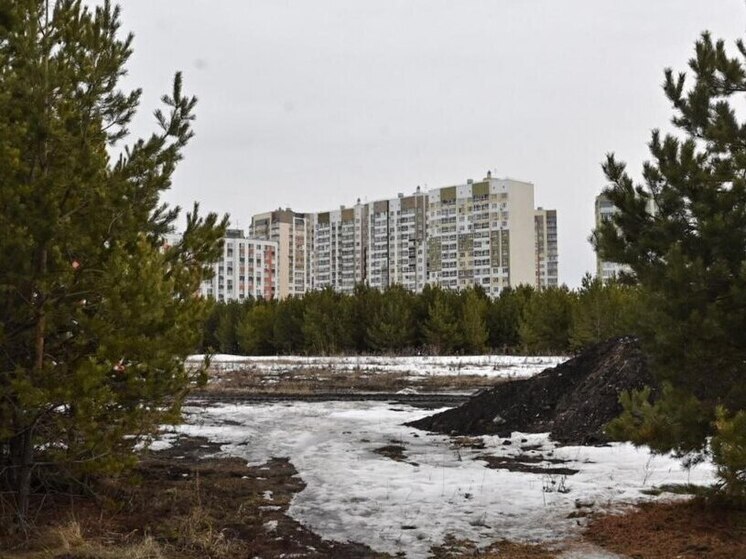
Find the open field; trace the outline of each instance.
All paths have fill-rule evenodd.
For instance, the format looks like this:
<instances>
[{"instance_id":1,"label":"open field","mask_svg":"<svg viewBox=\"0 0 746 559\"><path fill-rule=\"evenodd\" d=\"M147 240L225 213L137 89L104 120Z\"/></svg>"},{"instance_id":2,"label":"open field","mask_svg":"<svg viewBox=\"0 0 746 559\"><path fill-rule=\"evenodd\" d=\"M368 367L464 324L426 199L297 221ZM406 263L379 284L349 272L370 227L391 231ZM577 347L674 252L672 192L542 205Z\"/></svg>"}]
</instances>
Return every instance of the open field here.
<instances>
[{"instance_id":1,"label":"open field","mask_svg":"<svg viewBox=\"0 0 746 559\"><path fill-rule=\"evenodd\" d=\"M377 551L357 542L347 543L324 538L292 512L293 505L310 487L306 477L287 458L274 458L257 465L247 465L245 459L231 458L220 445L204 438L173 434L153 447L161 449L146 453L132 477L102 480L95 487L97 498L62 495L48 497L36 520L36 528L29 538L0 536L0 557L7 559L180 559L253 557L267 559L282 557L356 559L408 556ZM499 523L491 528L497 539L486 545L460 534L458 522L447 530L441 542L420 541L420 546L433 559L618 559L623 558L660 559L727 559L746 556L746 512L723 513L696 502L652 500L640 507L618 509L624 515L595 513L582 506L569 513L567 537L538 543L505 540ZM414 471L412 452L407 444L391 443L381 448L371 439L370 461L392 462ZM462 462L473 463L476 452L494 453L484 438L453 438L447 453L461 453ZM536 449L525 446L509 460L510 453L504 453L499 463L548 468L561 467L554 459L536 461ZM429 511L429 516L452 515L447 498L442 505ZM524 519L524 531L544 529L534 515ZM498 499L493 491L494 502L485 505L502 507L507 496ZM327 488L339 499L345 486ZM339 509L329 511L332 519L339 515ZM589 525L571 527L572 521ZM418 501L416 494L410 498L412 505ZM455 469L444 462L442 468ZM535 508L548 509L543 503Z\"/></svg>"},{"instance_id":2,"label":"open field","mask_svg":"<svg viewBox=\"0 0 746 559\"><path fill-rule=\"evenodd\" d=\"M291 503L287 514L325 539L361 543L378 552L427 558L433 546L447 542L450 536L484 546L501 539L559 547L579 538L588 518L600 513L617 512L630 504L664 498L648 490L657 486L675 484L706 484L712 480L712 471L707 463L688 470L672 457L652 457L647 451L622 444L599 447L558 447L543 435L515 435L508 440L495 437L459 438L429 434L401 425L431 412L384 402L329 402L246 405L218 405L188 409L188 422L165 436L154 448L164 448L181 435L199 436L221 445L221 455L242 458L256 466L278 457L288 457L307 485Z\"/></svg>"},{"instance_id":3,"label":"open field","mask_svg":"<svg viewBox=\"0 0 746 559\"><path fill-rule=\"evenodd\" d=\"M386 397L397 390L464 394L491 384L532 375L562 358L479 358L376 358L335 358L328 367L317 358L216 359L205 393L215 397L190 400L183 424L165 429L146 451L133 477L97 481L94 488L97 497L53 496L45 499L32 539L0 535L0 559L80 559L130 557L135 559L258 558L411 558L558 559L691 558L721 559L746 556L746 512L714 512L678 493L681 488L706 486L713 481L713 468L708 462L689 469L672 456L654 456L624 443L592 447L557 445L544 434L513 434L510 438L436 435L403 425L433 412ZM219 401L221 395L282 394L291 398L253 403ZM302 396L322 393L357 393L355 400L302 401Z\"/></svg>"},{"instance_id":4,"label":"open field","mask_svg":"<svg viewBox=\"0 0 746 559\"><path fill-rule=\"evenodd\" d=\"M377 356L321 357L288 356L276 357L245 357L229 355L216 355L211 358L210 381L202 392L209 394L313 394L319 392L384 392L391 393L403 390L422 392L448 392L469 393L501 381L528 377L564 361L565 357L485 356L459 356L435 357L429 356L395 357ZM201 361L203 356L192 356L188 362L195 364Z\"/></svg>"}]
</instances>

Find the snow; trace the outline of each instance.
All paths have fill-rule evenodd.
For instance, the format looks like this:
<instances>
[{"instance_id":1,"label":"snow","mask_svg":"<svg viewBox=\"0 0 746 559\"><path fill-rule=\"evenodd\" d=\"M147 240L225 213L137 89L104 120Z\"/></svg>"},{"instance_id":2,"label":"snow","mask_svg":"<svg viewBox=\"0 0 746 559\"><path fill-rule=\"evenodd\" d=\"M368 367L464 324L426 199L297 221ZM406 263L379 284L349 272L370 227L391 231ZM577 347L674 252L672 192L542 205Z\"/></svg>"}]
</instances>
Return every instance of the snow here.
<instances>
[{"instance_id":1,"label":"snow","mask_svg":"<svg viewBox=\"0 0 746 559\"><path fill-rule=\"evenodd\" d=\"M398 404L366 401L354 402L293 403L250 405L229 404L187 409L187 423L178 427L180 432L222 443L222 453L246 459L252 465L263 464L272 457L288 457L307 485L292 501L288 514L324 538L364 543L377 550L393 553L402 551L410 558L426 557L431 546L438 544L449 533L484 544L503 538L528 541L553 541L562 539L578 528L578 519L567 519L568 514L592 503L594 511L614 511L624 504L656 498L642 494L641 490L665 483L710 483L713 479L713 467L706 463L689 470L671 456L656 456L625 443L604 447L556 447L545 434L513 434L510 446L497 437L483 437L485 449L457 448L450 437L420 431L401 425L434 412ZM489 469L479 455L507 456L528 455L567 460L564 464L543 463L547 467L568 467L580 470L578 474L566 476ZM378 448L393 444L405 447L405 462L396 461L373 452Z\"/></svg>"},{"instance_id":2,"label":"snow","mask_svg":"<svg viewBox=\"0 0 746 559\"><path fill-rule=\"evenodd\" d=\"M300 369L321 369L337 372L348 372L352 371L390 373L406 373L417 376L446 375L476 375L500 378L527 378L549 367L553 367L567 360L565 356L516 356L494 355L456 356L417 356L403 357L381 356L337 356L331 357L287 356L242 356L223 354L218 354L211 357L211 367L216 370L225 371L248 369L265 373L278 373ZM198 366L204 359L205 355L193 355L186 360L189 365Z\"/></svg>"}]
</instances>

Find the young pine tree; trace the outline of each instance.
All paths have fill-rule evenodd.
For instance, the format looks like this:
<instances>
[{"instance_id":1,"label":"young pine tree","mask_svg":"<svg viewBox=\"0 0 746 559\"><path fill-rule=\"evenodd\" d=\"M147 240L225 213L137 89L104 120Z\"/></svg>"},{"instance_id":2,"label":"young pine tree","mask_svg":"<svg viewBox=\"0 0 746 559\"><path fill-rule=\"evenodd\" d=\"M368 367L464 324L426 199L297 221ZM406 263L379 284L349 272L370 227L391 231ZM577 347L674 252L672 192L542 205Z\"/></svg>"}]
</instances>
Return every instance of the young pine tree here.
<instances>
[{"instance_id":1,"label":"young pine tree","mask_svg":"<svg viewBox=\"0 0 746 559\"><path fill-rule=\"evenodd\" d=\"M400 352L413 346L416 328L413 317L414 300L416 296L401 286L392 286L380 295L380 302L377 309L373 310L371 315L368 319L367 337L368 347L376 351Z\"/></svg>"},{"instance_id":2,"label":"young pine tree","mask_svg":"<svg viewBox=\"0 0 746 559\"><path fill-rule=\"evenodd\" d=\"M642 335L640 323L642 309L641 296L638 287L625 285L615 281L605 283L599 277L593 278L588 274L584 277L572 311L572 322L570 330L570 345L575 350L580 350L592 344L598 343L613 337L625 335Z\"/></svg>"},{"instance_id":3,"label":"young pine tree","mask_svg":"<svg viewBox=\"0 0 746 559\"><path fill-rule=\"evenodd\" d=\"M625 413L611 425L612 433L662 452L672 450L699 456L713 452L726 492L746 499L746 455L743 451L746 402L746 161L746 127L737 113L746 95L746 46L739 40L735 58L728 54L722 41L714 42L706 32L696 44L696 53L689 65L695 79L687 90L685 76L666 69L664 90L674 109L673 123L680 133L663 136L655 130L649 145L652 158L643 168L644 185L637 185L613 155L609 155L603 167L611 185L605 192L619 212L595 232L595 244L603 258L629 265L646 296L646 334L644 341L650 353L655 374L665 384L661 398L651 403L644 393L624 395Z\"/></svg>"},{"instance_id":4,"label":"young pine tree","mask_svg":"<svg viewBox=\"0 0 746 559\"><path fill-rule=\"evenodd\" d=\"M472 354L481 354L485 349L489 336L485 319L487 312L489 301L485 295L474 289L469 289L463 297L461 312L461 333L462 345L465 352Z\"/></svg>"},{"instance_id":5,"label":"young pine tree","mask_svg":"<svg viewBox=\"0 0 746 559\"><path fill-rule=\"evenodd\" d=\"M437 354L446 355L452 353L454 349L460 345L462 339L457 311L458 295L454 292L443 290L436 290L434 296L429 308L429 314L424 326L425 340L426 344L433 348Z\"/></svg>"},{"instance_id":6,"label":"young pine tree","mask_svg":"<svg viewBox=\"0 0 746 559\"><path fill-rule=\"evenodd\" d=\"M177 74L172 93L164 97L165 111L156 111L158 133L123 148L128 126L138 106L140 91L124 92L117 86L131 52L132 36L120 37L119 11L107 2L92 11L74 0L4 2L0 28L0 304L0 486L15 496L19 521L26 521L30 494L38 479L59 476L77 477L90 472L116 470L132 460L132 448L163 421L176 418L184 391L201 376L201 371L184 369L184 357L196 348L209 304L195 296L206 270L204 264L216 258L225 223L212 214L203 219L195 211L189 215L183 240L170 248L164 245L163 235L171 230L180 210L160 204L159 195L170 187L172 174L191 135L195 99L182 94L181 77Z\"/></svg>"},{"instance_id":7,"label":"young pine tree","mask_svg":"<svg viewBox=\"0 0 746 559\"><path fill-rule=\"evenodd\" d=\"M527 351L542 353L566 353L569 349L569 340L573 306L575 301L575 294L565 286L551 287L534 293L525 306L519 321L519 330L522 343Z\"/></svg>"}]
</instances>

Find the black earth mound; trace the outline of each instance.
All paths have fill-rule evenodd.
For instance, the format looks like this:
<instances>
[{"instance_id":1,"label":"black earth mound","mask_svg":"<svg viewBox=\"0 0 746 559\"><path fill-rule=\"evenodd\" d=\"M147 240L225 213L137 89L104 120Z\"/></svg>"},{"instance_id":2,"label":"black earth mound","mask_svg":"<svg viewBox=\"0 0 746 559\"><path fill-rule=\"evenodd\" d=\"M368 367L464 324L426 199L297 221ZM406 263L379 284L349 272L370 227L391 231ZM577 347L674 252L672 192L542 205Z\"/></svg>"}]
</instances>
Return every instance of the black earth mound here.
<instances>
[{"instance_id":1,"label":"black earth mound","mask_svg":"<svg viewBox=\"0 0 746 559\"><path fill-rule=\"evenodd\" d=\"M646 359L636 337L623 337L606 341L591 347L574 358L556 367L548 369L531 378L503 383L476 395L460 406L407 424L416 428L448 434L469 435L494 434L507 437L514 431L530 433L549 432L554 440L566 444L596 444L608 441L603 431L606 424L622 412L618 399L620 392L650 386L655 389L655 382L649 372Z\"/></svg>"}]
</instances>

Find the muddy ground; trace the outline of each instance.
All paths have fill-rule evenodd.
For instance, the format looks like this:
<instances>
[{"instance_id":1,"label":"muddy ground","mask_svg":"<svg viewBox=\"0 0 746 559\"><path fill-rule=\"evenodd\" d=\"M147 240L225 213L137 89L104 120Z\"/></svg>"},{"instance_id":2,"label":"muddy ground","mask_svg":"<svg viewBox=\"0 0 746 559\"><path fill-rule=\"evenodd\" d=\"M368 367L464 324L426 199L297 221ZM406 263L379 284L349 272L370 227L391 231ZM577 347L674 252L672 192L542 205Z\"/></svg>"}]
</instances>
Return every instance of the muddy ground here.
<instances>
[{"instance_id":1,"label":"muddy ground","mask_svg":"<svg viewBox=\"0 0 746 559\"><path fill-rule=\"evenodd\" d=\"M92 488L97 496L52 496L39 511L33 531L25 538L17 534L0 536L0 556L4 559L58 559L129 558L133 559L262 558L380 558L393 556L376 552L361 544L325 541L286 514L293 496L306 486L291 463L280 457L258 467L248 467L241 459L213 457L218 447L202 438L182 437L170 449L148 453L130 477L98 481ZM478 557L486 559L546 559L563 557L563 549L583 550L586 545L639 559L720 559L746 557L746 512L715 510L696 500L687 502L648 504L630 510L623 516L599 516L592 519L580 541L562 542L555 548L499 540L484 550L453 535L430 550L435 559ZM394 460L407 459L398 448L382 448L380 452ZM454 445L479 445L477 438L454 439ZM513 467L505 463L492 467Z\"/></svg>"},{"instance_id":2,"label":"muddy ground","mask_svg":"<svg viewBox=\"0 0 746 559\"><path fill-rule=\"evenodd\" d=\"M253 396L264 395L311 395L321 393L348 393L352 392L365 393L393 393L404 390L423 393L442 392L470 392L494 386L498 381L487 376L474 374L434 375L418 376L403 372L349 371L335 371L303 367L279 372L247 366L230 371L212 370L210 374L210 382L204 388L194 392L194 396L226 396L231 397L249 394Z\"/></svg>"},{"instance_id":3,"label":"muddy ground","mask_svg":"<svg viewBox=\"0 0 746 559\"><path fill-rule=\"evenodd\" d=\"M132 475L91 481L87 495L50 495L35 499L33 526L28 534L13 533L0 521L0 559L130 559L264 558L390 558L361 544L325 541L286 514L291 501L306 485L289 460L278 457L258 467L249 467L240 459L213 456L220 448L204 439L183 437L164 451L145 453ZM746 557L746 512L714 509L697 499L683 502L647 504L627 511L623 516L592 516L582 536L553 548L500 541L483 550L453 534L431 549L432 558L444 559L473 557L511 559L544 559L564 557L562 549L602 549L636 559L695 558L718 559ZM387 392L412 387L402 375L380 378L364 373L352 373L349 377L305 371L303 375L275 378L228 373L206 391L215 396L222 392L258 394L281 390L300 393L351 389ZM563 377L542 381L547 395L569 384L606 396L613 387L601 377L589 385L563 372ZM495 383L486 377L452 379L433 377L426 390L468 390ZM540 466L532 456L520 455L510 460L486 460L488 467L532 471L539 467L560 469L568 467L561 462ZM392 443L376 451L392 460L409 461L405 448ZM478 449L482 441L476 436L453 436L453 445ZM567 398L537 403L554 414L573 399ZM508 424L535 410L537 401L531 400L515 416L503 415ZM513 402L523 394L520 380L504 385ZM0 519L7 519L8 505L0 495ZM576 557L593 557L593 551Z\"/></svg>"}]
</instances>

